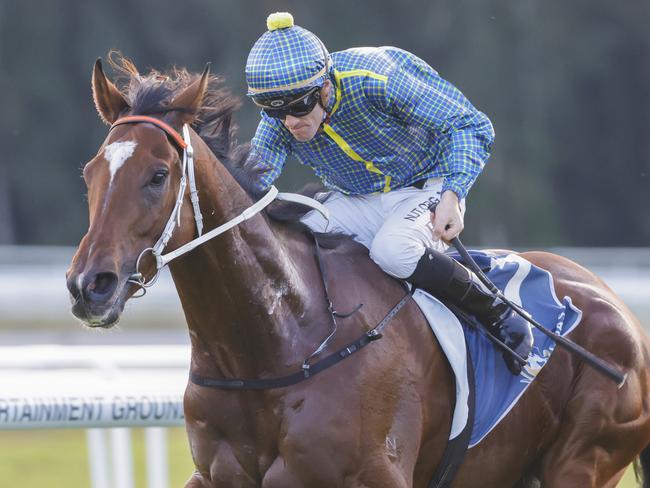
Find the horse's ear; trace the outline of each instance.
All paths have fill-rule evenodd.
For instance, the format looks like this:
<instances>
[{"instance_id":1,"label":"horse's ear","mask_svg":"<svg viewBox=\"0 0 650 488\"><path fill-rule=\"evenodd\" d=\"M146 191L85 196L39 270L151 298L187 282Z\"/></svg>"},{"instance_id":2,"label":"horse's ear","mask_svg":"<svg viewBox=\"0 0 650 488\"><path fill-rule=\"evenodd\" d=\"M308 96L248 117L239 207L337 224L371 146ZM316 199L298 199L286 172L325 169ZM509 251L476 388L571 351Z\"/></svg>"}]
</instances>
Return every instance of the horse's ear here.
<instances>
[{"instance_id":1,"label":"horse's ear","mask_svg":"<svg viewBox=\"0 0 650 488\"><path fill-rule=\"evenodd\" d=\"M173 99L170 106L181 109L173 113L172 118L175 118L175 122L182 123L191 123L195 118L201 106L204 96L206 92L209 80L210 63L207 63L201 77L192 83Z\"/></svg>"},{"instance_id":2,"label":"horse's ear","mask_svg":"<svg viewBox=\"0 0 650 488\"><path fill-rule=\"evenodd\" d=\"M102 67L101 60L98 58L95 63L92 76L92 85L93 97L96 108L101 118L106 124L110 125L118 118L120 114L129 107L127 102L123 95L111 81L106 76Z\"/></svg>"}]
</instances>

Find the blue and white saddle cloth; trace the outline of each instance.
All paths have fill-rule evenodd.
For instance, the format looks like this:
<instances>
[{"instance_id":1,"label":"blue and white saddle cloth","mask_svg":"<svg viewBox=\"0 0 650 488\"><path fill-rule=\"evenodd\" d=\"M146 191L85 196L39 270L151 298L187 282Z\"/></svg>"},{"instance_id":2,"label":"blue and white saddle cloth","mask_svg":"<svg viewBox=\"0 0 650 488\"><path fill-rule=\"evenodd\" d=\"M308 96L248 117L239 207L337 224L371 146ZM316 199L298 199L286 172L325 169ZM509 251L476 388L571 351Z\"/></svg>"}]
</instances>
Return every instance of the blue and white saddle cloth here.
<instances>
[{"instance_id":1,"label":"blue and white saddle cloth","mask_svg":"<svg viewBox=\"0 0 650 488\"><path fill-rule=\"evenodd\" d=\"M501 350L496 348L486 336L485 332L463 323L439 301L421 290L416 290L413 297L423 312L448 359L455 374L457 399L452 422L451 441L465 430L469 416L469 391L467 351L470 355L474 370L475 400L475 414L468 448L476 446L509 412L547 362L555 347L555 342L533 327L534 347L528 362L520 376L514 376L508 370L502 357ZM515 254L493 255L478 251L469 252L491 280L504 294L508 299L526 309L537 322L554 332L565 336L580 323L581 311L574 306L568 296L560 301L554 291L552 275ZM450 255L462 262L458 255Z\"/></svg>"}]
</instances>

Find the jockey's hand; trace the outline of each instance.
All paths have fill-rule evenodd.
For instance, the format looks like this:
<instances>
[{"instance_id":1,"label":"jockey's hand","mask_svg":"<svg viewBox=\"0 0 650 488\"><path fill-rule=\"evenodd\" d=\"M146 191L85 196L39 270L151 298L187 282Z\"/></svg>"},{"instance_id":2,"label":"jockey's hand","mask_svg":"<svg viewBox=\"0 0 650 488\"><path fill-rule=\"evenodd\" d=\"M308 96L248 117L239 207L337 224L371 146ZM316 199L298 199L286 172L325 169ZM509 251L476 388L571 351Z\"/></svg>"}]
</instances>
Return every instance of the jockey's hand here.
<instances>
[{"instance_id":1,"label":"jockey's hand","mask_svg":"<svg viewBox=\"0 0 650 488\"><path fill-rule=\"evenodd\" d=\"M448 190L442 194L440 202L430 216L433 227L433 234L434 240L438 240L442 239L447 244L461 233L464 227L463 216L461 211L458 197L455 192Z\"/></svg>"}]
</instances>

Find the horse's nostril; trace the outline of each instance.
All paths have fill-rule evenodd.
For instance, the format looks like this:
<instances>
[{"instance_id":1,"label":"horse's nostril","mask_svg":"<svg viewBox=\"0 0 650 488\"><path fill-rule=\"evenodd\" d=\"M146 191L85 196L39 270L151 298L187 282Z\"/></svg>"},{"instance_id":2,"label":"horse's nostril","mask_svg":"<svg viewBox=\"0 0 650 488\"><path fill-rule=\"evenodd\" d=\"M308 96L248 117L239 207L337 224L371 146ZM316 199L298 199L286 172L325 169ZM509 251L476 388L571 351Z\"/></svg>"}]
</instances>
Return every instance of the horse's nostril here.
<instances>
[{"instance_id":1,"label":"horse's nostril","mask_svg":"<svg viewBox=\"0 0 650 488\"><path fill-rule=\"evenodd\" d=\"M71 276L66 276L66 284L69 291L72 296L75 300L79 299L81 293L77 285L76 277L75 276L69 277Z\"/></svg>"},{"instance_id":2,"label":"horse's nostril","mask_svg":"<svg viewBox=\"0 0 650 488\"><path fill-rule=\"evenodd\" d=\"M86 296L92 300L99 300L107 298L111 296L117 287L118 278L116 274L111 272L103 272L95 275L94 280L89 281L85 288Z\"/></svg>"}]
</instances>

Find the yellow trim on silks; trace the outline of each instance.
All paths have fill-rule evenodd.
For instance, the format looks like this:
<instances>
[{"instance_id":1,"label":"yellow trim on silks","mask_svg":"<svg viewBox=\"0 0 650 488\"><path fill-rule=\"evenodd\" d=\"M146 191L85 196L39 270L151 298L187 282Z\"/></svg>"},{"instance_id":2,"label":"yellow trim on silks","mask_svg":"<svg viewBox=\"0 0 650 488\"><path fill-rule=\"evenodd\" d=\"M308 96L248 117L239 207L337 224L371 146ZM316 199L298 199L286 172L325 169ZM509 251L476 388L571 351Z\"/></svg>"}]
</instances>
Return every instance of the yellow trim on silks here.
<instances>
[{"instance_id":1,"label":"yellow trim on silks","mask_svg":"<svg viewBox=\"0 0 650 488\"><path fill-rule=\"evenodd\" d=\"M336 92L335 94L336 98L335 103L329 115L331 117L336 111L337 110L341 100L341 94L340 81L341 77L339 72L335 69L333 69L333 73L334 75Z\"/></svg>"},{"instance_id":2,"label":"yellow trim on silks","mask_svg":"<svg viewBox=\"0 0 650 488\"><path fill-rule=\"evenodd\" d=\"M385 180L385 184L382 191L386 193L390 191L391 176L385 175L370 161L365 160L353 150L345 140L338 134L334 130L329 124L323 124L323 129L334 141L351 159L364 163L366 169L371 172L384 176Z\"/></svg>"},{"instance_id":3,"label":"yellow trim on silks","mask_svg":"<svg viewBox=\"0 0 650 488\"><path fill-rule=\"evenodd\" d=\"M382 75L368 70L362 69L357 69L355 70L346 71L342 72L338 72L340 78L344 78L352 76L366 76L380 80L385 82L389 79L386 75Z\"/></svg>"},{"instance_id":4,"label":"yellow trim on silks","mask_svg":"<svg viewBox=\"0 0 650 488\"><path fill-rule=\"evenodd\" d=\"M368 70L363 69L359 69L347 71L340 72L335 69L334 68L333 72L335 80L336 90L336 99L335 104L331 111L330 116L335 113L339 106L341 101L341 93L340 80L344 78L355 76L365 76L370 77L387 83L388 77Z\"/></svg>"},{"instance_id":5,"label":"yellow trim on silks","mask_svg":"<svg viewBox=\"0 0 650 488\"><path fill-rule=\"evenodd\" d=\"M277 87L265 88L262 89L249 87L249 92L257 95L261 94L292 90L308 86L310 86L312 82L323 76L327 71L328 67L328 63L326 61L326 65L317 73L313 76L306 80L301 81L290 84Z\"/></svg>"}]
</instances>

